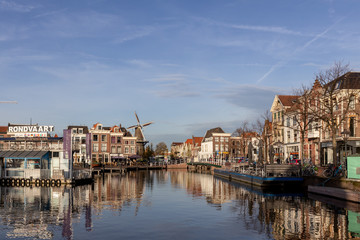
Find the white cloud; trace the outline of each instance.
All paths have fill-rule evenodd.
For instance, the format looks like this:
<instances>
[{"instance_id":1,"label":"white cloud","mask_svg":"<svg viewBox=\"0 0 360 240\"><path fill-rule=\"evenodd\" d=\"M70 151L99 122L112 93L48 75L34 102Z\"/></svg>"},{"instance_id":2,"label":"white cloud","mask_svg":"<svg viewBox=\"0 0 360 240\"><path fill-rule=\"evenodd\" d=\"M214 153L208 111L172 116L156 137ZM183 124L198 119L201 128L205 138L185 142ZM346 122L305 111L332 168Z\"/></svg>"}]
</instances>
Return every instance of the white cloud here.
<instances>
[{"instance_id":1,"label":"white cloud","mask_svg":"<svg viewBox=\"0 0 360 240\"><path fill-rule=\"evenodd\" d=\"M153 94L154 94L159 97L167 98L190 97L195 97L200 96L200 94L196 89L196 88L192 82L186 75L182 74L167 74L169 75L159 76L159 77L148 80L148 82L151 82L155 84L155 87L152 87L157 90L152 90Z\"/></svg>"},{"instance_id":2,"label":"white cloud","mask_svg":"<svg viewBox=\"0 0 360 240\"><path fill-rule=\"evenodd\" d=\"M9 1L4 0L0 1L0 10L12 11L21 12L29 12L38 7L35 6L29 5L23 5L18 3L14 1Z\"/></svg>"},{"instance_id":3,"label":"white cloud","mask_svg":"<svg viewBox=\"0 0 360 240\"><path fill-rule=\"evenodd\" d=\"M280 92L285 92L284 90L278 89L273 88L261 87L254 85L233 85L235 86L225 88L218 90L219 94L214 95L219 98L224 99L235 106L253 111L258 111L262 112L263 110L268 109L272 102L274 96Z\"/></svg>"},{"instance_id":4,"label":"white cloud","mask_svg":"<svg viewBox=\"0 0 360 240\"><path fill-rule=\"evenodd\" d=\"M228 28L243 30L255 31L262 32L266 32L282 34L289 35L301 36L305 35L303 33L287 29L287 28L279 26L265 26L255 25L237 24L233 24L212 20L213 19L199 18L195 18L195 19L206 24L218 26Z\"/></svg>"},{"instance_id":5,"label":"white cloud","mask_svg":"<svg viewBox=\"0 0 360 240\"><path fill-rule=\"evenodd\" d=\"M129 60L128 63L129 63L136 66L143 68L149 68L153 66L148 62L143 60L133 59L134 60Z\"/></svg>"}]
</instances>

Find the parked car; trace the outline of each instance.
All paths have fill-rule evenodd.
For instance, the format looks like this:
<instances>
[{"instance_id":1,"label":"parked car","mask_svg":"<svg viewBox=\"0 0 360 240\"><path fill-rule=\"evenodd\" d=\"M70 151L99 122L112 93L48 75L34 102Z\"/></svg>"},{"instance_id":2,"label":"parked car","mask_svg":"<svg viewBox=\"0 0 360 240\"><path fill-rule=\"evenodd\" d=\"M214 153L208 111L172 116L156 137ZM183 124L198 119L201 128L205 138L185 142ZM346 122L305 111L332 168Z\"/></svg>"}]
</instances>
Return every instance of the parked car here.
<instances>
[{"instance_id":1,"label":"parked car","mask_svg":"<svg viewBox=\"0 0 360 240\"><path fill-rule=\"evenodd\" d=\"M241 157L238 159L238 163L247 163L248 161L248 159L243 157Z\"/></svg>"}]
</instances>

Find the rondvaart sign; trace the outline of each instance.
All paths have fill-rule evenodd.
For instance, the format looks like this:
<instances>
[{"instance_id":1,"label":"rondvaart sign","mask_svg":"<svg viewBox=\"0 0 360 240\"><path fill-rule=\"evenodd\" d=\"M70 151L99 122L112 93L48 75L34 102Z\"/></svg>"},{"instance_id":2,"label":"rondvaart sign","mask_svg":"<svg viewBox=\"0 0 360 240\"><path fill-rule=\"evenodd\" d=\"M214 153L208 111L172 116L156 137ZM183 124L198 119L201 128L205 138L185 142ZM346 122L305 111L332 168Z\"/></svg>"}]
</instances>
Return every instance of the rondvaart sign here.
<instances>
[{"instance_id":1,"label":"rondvaart sign","mask_svg":"<svg viewBox=\"0 0 360 240\"><path fill-rule=\"evenodd\" d=\"M54 126L43 126L31 125L28 125L24 126L9 126L8 129L8 133L38 133L53 132L54 130Z\"/></svg>"}]
</instances>

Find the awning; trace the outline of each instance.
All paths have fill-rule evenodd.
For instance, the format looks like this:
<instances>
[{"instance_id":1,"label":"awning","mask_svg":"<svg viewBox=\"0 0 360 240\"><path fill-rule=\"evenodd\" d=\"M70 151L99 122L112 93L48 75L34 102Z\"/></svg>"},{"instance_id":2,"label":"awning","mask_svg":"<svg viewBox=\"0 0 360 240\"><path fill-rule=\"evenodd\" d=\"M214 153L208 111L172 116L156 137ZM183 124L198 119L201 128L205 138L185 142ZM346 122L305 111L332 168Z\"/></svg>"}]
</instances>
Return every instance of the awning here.
<instances>
[{"instance_id":1,"label":"awning","mask_svg":"<svg viewBox=\"0 0 360 240\"><path fill-rule=\"evenodd\" d=\"M50 151L0 151L0 157L7 158L41 158L49 152Z\"/></svg>"},{"instance_id":2,"label":"awning","mask_svg":"<svg viewBox=\"0 0 360 240\"><path fill-rule=\"evenodd\" d=\"M122 160L127 159L125 157L121 156L111 156L111 159Z\"/></svg>"}]
</instances>

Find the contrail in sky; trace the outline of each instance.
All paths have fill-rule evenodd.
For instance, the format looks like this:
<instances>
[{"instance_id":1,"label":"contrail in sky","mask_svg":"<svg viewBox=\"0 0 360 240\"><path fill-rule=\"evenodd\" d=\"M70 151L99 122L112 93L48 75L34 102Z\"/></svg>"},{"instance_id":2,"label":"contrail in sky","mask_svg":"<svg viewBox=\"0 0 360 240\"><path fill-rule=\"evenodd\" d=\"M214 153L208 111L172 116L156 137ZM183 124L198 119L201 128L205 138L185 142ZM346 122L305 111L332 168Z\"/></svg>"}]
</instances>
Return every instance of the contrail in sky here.
<instances>
[{"instance_id":1,"label":"contrail in sky","mask_svg":"<svg viewBox=\"0 0 360 240\"><path fill-rule=\"evenodd\" d=\"M263 75L260 79L258 79L256 83L258 84L262 82L265 79L274 71L288 63L294 55L306 49L307 48L314 42L325 35L328 32L337 24L345 18L341 18L333 24L322 32L313 37L313 38L304 44L303 46L296 49L294 51L287 59L283 60L278 62L270 68L270 70Z\"/></svg>"}]
</instances>

